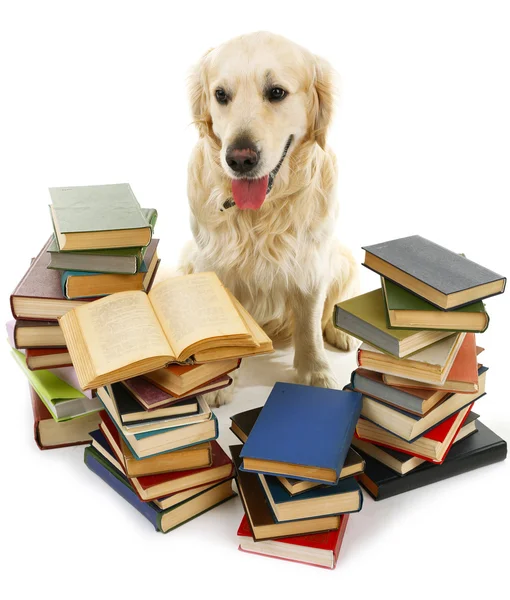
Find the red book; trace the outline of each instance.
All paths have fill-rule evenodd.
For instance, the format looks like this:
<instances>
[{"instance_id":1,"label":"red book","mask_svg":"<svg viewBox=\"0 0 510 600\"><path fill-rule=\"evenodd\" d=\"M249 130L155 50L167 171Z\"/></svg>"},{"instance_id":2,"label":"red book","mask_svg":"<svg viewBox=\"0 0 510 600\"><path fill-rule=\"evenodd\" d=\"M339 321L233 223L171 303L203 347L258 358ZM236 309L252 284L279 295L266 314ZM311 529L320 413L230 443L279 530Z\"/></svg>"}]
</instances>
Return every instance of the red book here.
<instances>
[{"instance_id":1,"label":"red book","mask_svg":"<svg viewBox=\"0 0 510 600\"><path fill-rule=\"evenodd\" d=\"M176 492L201 486L233 476L233 463L216 441L211 441L210 445L212 461L210 466L185 470L171 470L161 473L131 477L130 481L141 500L148 501L164 497ZM106 438L113 452L116 456L124 471L124 461L120 451L120 435L112 421L101 410L102 423L100 427ZM177 453L168 453L162 456L165 460L172 459L171 455ZM184 448L183 452L189 450Z\"/></svg>"},{"instance_id":2,"label":"red book","mask_svg":"<svg viewBox=\"0 0 510 600\"><path fill-rule=\"evenodd\" d=\"M350 514L342 514L339 528L335 530L326 532L287 538L279 538L278 540L254 541L249 523L245 515L242 520L237 533L239 541L239 550L250 553L331 569L335 568Z\"/></svg>"},{"instance_id":3,"label":"red book","mask_svg":"<svg viewBox=\"0 0 510 600\"><path fill-rule=\"evenodd\" d=\"M368 441L376 445L390 448L436 464L441 464L445 459L459 431L472 408L474 402L447 419L412 443L408 442L385 430L364 418L360 418L356 426L355 434L357 438Z\"/></svg>"},{"instance_id":4,"label":"red book","mask_svg":"<svg viewBox=\"0 0 510 600\"><path fill-rule=\"evenodd\" d=\"M479 354L474 333L467 333L449 372L444 383L445 384L429 384L395 376L389 375L383 375L383 379L386 384L398 387L402 387L433 390L439 390L447 392L464 393L473 393L478 391L478 364L477 355Z\"/></svg>"},{"instance_id":5,"label":"red book","mask_svg":"<svg viewBox=\"0 0 510 600\"><path fill-rule=\"evenodd\" d=\"M72 361L67 348L39 348L35 349L27 349L25 352L27 365L29 369L33 370L48 369L72 366Z\"/></svg>"},{"instance_id":6,"label":"red book","mask_svg":"<svg viewBox=\"0 0 510 600\"><path fill-rule=\"evenodd\" d=\"M39 448L44 450L82 444L88 444L91 440L89 432L97 429L100 419L99 413L94 413L59 423L54 420L51 414L33 388L29 386L31 398L34 421L34 439Z\"/></svg>"}]
</instances>

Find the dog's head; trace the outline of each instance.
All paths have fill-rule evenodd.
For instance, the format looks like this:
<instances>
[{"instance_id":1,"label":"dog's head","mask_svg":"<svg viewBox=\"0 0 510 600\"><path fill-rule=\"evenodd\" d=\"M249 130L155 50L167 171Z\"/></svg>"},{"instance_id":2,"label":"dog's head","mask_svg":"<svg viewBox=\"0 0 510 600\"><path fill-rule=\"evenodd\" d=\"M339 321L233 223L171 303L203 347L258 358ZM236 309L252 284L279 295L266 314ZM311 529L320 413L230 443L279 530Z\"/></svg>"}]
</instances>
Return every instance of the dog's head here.
<instances>
[{"instance_id":1,"label":"dog's head","mask_svg":"<svg viewBox=\"0 0 510 600\"><path fill-rule=\"evenodd\" d=\"M280 169L285 168L286 158L304 141L314 141L324 148L333 105L332 73L328 64L301 47L279 36L263 32L239 37L207 53L193 71L190 83L190 92L193 118L201 136L207 137L219 153L219 161L225 173L232 181L232 193L235 202L240 209L257 209L261 207Z\"/></svg>"}]
</instances>

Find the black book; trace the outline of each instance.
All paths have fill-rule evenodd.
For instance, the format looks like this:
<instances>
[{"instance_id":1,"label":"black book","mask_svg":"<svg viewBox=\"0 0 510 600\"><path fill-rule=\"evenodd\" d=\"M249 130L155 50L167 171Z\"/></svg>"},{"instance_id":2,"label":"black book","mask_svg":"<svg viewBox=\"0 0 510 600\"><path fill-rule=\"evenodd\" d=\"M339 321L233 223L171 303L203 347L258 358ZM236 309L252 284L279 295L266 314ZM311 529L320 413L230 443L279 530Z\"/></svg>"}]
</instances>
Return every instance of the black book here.
<instances>
[{"instance_id":1,"label":"black book","mask_svg":"<svg viewBox=\"0 0 510 600\"><path fill-rule=\"evenodd\" d=\"M383 464L358 449L359 454L365 459L365 472L359 476L359 481L372 497L377 501L410 491L505 459L507 454L507 443L482 423L477 421L477 432L453 445L443 464L437 465L428 462L423 464L405 476L401 476Z\"/></svg>"},{"instance_id":2,"label":"black book","mask_svg":"<svg viewBox=\"0 0 510 600\"><path fill-rule=\"evenodd\" d=\"M505 288L506 278L466 258L418 235L414 235L365 247L365 266L396 283L444 310L450 310L503 292Z\"/></svg>"}]
</instances>

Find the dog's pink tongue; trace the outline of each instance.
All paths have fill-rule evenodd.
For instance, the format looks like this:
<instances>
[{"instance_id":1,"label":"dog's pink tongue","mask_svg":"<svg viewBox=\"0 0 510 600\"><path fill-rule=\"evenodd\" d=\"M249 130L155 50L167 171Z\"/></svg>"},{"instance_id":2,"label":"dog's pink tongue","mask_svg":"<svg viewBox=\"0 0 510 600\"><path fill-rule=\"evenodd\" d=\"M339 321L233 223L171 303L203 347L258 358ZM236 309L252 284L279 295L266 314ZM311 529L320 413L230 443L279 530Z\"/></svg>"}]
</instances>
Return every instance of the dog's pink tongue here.
<instances>
[{"instance_id":1,"label":"dog's pink tongue","mask_svg":"<svg viewBox=\"0 0 510 600\"><path fill-rule=\"evenodd\" d=\"M242 210L250 209L255 210L259 209L265 200L268 182L268 175L259 179L234 179L232 182L232 188L233 198L237 206Z\"/></svg>"}]
</instances>

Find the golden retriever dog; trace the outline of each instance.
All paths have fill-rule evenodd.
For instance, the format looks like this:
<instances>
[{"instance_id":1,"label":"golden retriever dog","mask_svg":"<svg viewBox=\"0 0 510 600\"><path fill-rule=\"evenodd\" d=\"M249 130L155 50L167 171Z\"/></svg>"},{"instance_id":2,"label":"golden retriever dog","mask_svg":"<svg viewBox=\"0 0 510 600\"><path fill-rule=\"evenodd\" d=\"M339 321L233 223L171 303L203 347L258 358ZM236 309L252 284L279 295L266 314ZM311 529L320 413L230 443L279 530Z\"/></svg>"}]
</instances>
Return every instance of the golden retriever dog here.
<instances>
[{"instance_id":1,"label":"golden retriever dog","mask_svg":"<svg viewBox=\"0 0 510 600\"><path fill-rule=\"evenodd\" d=\"M332 325L334 303L353 295L357 291L358 273L352 255L334 237L338 205L334 192L337 173L335 155L325 143L334 101L331 69L327 62L287 39L270 33L260 32L238 37L206 53L193 71L190 82L191 109L200 137L189 162L188 192L194 241L184 249L180 268L185 273L214 271L273 339L293 338L295 348L294 363L299 381L309 385L337 388L338 383L329 365L323 339L340 349L349 350L353 345L352 339ZM230 387L208 399L213 406L229 401Z\"/></svg>"}]
</instances>

